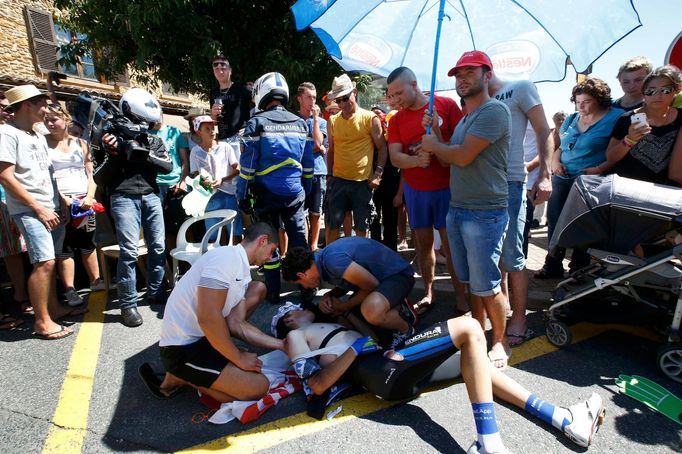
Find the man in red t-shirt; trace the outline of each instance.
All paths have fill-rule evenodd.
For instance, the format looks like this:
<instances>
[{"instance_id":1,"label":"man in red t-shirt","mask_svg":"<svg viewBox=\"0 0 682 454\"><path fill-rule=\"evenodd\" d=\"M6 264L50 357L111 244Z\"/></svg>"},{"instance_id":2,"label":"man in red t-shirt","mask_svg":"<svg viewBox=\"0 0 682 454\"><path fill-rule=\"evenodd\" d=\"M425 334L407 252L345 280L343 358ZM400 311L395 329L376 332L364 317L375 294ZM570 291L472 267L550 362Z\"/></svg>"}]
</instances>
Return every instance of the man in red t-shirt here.
<instances>
[{"instance_id":1,"label":"man in red t-shirt","mask_svg":"<svg viewBox=\"0 0 682 454\"><path fill-rule=\"evenodd\" d=\"M404 182L404 195L410 226L416 237L418 261L424 283L425 291L424 297L416 304L417 312L421 314L429 308L432 301L432 287L435 267L434 240L433 228L437 229L440 234L449 272L451 276L460 308L464 308L464 288L455 277L446 231L446 217L448 210L450 197L449 178L449 165L441 163L438 159L427 153L421 152L421 138L426 132L421 122L428 107L429 99L419 89L413 71L406 67L400 67L391 72L387 79L389 96L400 110L390 119L388 131L389 155L394 166L401 169ZM438 114L444 141L448 141L458 122L462 117L462 113L453 99L435 96L434 101L434 109Z\"/></svg>"}]
</instances>

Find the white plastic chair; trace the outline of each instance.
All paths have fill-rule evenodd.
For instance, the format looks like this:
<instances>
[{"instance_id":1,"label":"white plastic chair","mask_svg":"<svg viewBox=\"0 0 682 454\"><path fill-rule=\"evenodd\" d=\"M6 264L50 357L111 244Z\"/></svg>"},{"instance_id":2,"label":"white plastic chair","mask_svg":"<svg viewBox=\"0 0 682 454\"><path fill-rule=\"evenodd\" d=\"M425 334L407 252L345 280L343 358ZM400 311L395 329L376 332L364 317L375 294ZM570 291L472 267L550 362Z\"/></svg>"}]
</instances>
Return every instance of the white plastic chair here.
<instances>
[{"instance_id":1,"label":"white plastic chair","mask_svg":"<svg viewBox=\"0 0 682 454\"><path fill-rule=\"evenodd\" d=\"M228 246L233 244L233 223L237 215L236 210L226 209L222 209L208 212L198 217L192 217L183 222L178 232L176 242L176 247L170 252L172 259L172 267L173 283L176 284L180 277L179 272L179 261L184 261L192 265L198 258L209 250L221 246L220 242L222 234L223 228L229 224ZM190 226L199 221L204 221L210 218L218 218L222 220L208 228L200 243L193 243L188 241L186 235ZM217 231L217 238L211 243L210 238Z\"/></svg>"}]
</instances>

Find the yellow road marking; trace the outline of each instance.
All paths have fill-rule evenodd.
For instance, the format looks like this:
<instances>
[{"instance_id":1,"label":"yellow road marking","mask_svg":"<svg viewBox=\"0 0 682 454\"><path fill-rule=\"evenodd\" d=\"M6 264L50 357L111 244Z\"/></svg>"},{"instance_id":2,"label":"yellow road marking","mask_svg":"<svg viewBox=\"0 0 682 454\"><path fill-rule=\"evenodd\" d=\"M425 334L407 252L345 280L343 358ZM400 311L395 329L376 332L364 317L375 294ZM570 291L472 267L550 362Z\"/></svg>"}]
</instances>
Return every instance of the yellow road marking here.
<instances>
[{"instance_id":1,"label":"yellow road marking","mask_svg":"<svg viewBox=\"0 0 682 454\"><path fill-rule=\"evenodd\" d=\"M254 452L266 449L288 441L333 427L359 417L399 404L400 401L386 402L366 393L342 400L338 404L343 405L343 413L330 420L317 421L309 417L303 412L235 434L230 435L180 451L182 453L193 454L219 452ZM570 327L574 344L611 330L618 330L661 342L662 338L646 330L637 327L611 324L595 324L583 322ZM514 349L510 365L517 364L560 350L548 342L545 336L539 336ZM447 384L431 388L430 393L451 385Z\"/></svg>"},{"instance_id":2,"label":"yellow road marking","mask_svg":"<svg viewBox=\"0 0 682 454\"><path fill-rule=\"evenodd\" d=\"M81 452L86 434L88 416L95 372L99 354L106 301L106 292L98 292L90 294L89 301L89 310L80 326L60 394L58 403L51 421L51 425L43 449L43 454Z\"/></svg>"}]
</instances>

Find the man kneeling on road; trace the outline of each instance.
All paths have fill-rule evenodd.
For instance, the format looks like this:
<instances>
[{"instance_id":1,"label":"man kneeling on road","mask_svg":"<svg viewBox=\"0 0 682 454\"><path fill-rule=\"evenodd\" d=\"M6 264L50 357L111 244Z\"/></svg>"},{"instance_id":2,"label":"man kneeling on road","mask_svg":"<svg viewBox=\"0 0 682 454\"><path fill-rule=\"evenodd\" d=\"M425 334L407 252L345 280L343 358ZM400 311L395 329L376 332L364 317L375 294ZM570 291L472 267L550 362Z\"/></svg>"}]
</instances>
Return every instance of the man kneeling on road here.
<instances>
[{"instance_id":1,"label":"man kneeling on road","mask_svg":"<svg viewBox=\"0 0 682 454\"><path fill-rule=\"evenodd\" d=\"M360 237L345 237L314 253L304 248L294 248L288 252L282 263L282 275L285 280L299 284L306 288L318 288L321 281L329 282L337 287L322 297L319 308L324 313L334 315L342 315L358 306L362 316L370 325L394 331L392 345L413 334L417 317L412 307L406 300L414 285L414 271L410 264L401 258L398 254L377 241ZM354 292L345 302L339 298L350 291Z\"/></svg>"},{"instance_id":2,"label":"man kneeling on road","mask_svg":"<svg viewBox=\"0 0 682 454\"><path fill-rule=\"evenodd\" d=\"M265 299L266 287L262 282L251 282L250 265L261 265L269 260L277 246L278 234L269 224L257 223L246 229L243 242L235 246L227 246L214 249L203 255L182 278L169 297L162 322L160 342L160 356L167 373L161 382L147 362L140 367L140 375L151 392L158 398L171 397L182 385L189 385L221 402L237 400L257 400L269 391L269 381L261 372L261 363L256 354L239 350L230 337L235 337L249 344L270 349L283 349L282 341L263 333L247 321L256 308Z\"/></svg>"},{"instance_id":3,"label":"man kneeling on road","mask_svg":"<svg viewBox=\"0 0 682 454\"><path fill-rule=\"evenodd\" d=\"M316 396L321 396L326 404L327 391L339 381L363 387L384 400L401 400L415 397L425 386L440 381L453 379L461 374L464 380L472 407L478 437L466 453L507 453L498 430L493 401L493 395L525 411L560 430L571 440L582 447L589 446L603 419L604 411L602 398L594 392L588 400L568 407L557 407L539 398L491 365L487 357L486 339L481 325L472 318L460 317L436 323L409 337L393 349L383 353L371 337L333 323L313 323L314 314L288 302L273 318L271 328L274 335L285 339L286 351L293 363L295 372L308 386ZM454 356L459 350L462 357Z\"/></svg>"}]
</instances>

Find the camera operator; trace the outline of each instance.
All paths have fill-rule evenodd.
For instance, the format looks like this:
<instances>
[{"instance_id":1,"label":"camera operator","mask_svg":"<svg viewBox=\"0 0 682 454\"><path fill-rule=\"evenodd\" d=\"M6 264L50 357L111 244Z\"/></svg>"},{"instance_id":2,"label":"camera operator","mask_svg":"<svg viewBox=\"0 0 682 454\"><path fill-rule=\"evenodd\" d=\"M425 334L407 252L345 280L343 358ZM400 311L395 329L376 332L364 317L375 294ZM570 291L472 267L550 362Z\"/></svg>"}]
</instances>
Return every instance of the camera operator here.
<instances>
[{"instance_id":1,"label":"camera operator","mask_svg":"<svg viewBox=\"0 0 682 454\"><path fill-rule=\"evenodd\" d=\"M110 212L113 220L120 249L117 271L117 289L123 324L133 328L142 324L143 320L137 309L137 297L135 268L138 255L137 248L142 227L148 251L147 300L150 304L166 302L162 291L165 257L165 236L163 214L156 178L158 174L168 174L174 166L161 139L153 135L142 133L132 140L106 133L102 138L108 157L105 185L110 198ZM140 88L132 88L125 93L120 101L119 108L126 118L136 124L149 125L161 121L162 113L159 103L151 94Z\"/></svg>"}]
</instances>

